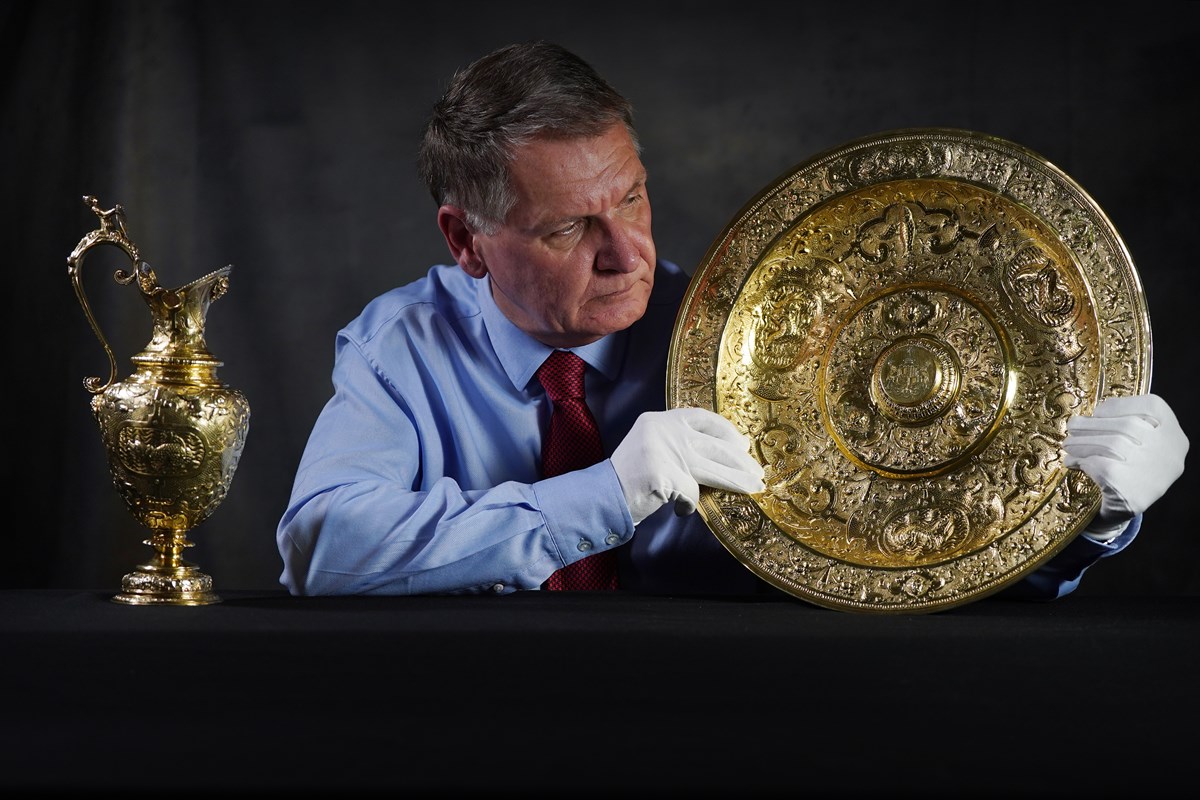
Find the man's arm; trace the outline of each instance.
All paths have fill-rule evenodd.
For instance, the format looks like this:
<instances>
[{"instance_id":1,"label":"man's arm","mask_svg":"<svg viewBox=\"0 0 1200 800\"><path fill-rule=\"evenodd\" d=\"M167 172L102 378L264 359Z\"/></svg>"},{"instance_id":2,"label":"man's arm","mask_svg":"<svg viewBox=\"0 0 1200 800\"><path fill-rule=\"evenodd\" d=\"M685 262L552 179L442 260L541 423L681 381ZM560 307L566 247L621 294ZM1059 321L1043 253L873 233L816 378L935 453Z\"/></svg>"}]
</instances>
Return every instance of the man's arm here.
<instances>
[{"instance_id":1,"label":"man's arm","mask_svg":"<svg viewBox=\"0 0 1200 800\"><path fill-rule=\"evenodd\" d=\"M490 489L465 488L446 474L448 463L462 457L488 462L489 432L478 430L478 439L466 445L475 455L456 452L456 443L422 442L431 432L419 430L398 392L381 379L356 347L340 347L334 371L335 394L317 419L297 472L291 498L277 529L277 543L285 566L280 580L293 594L419 594L461 592L499 592L536 588L555 570L583 555L577 543L586 537L596 551L628 541L634 529L612 464L606 461L587 469L532 483L499 480Z\"/></svg>"},{"instance_id":2,"label":"man's arm","mask_svg":"<svg viewBox=\"0 0 1200 800\"><path fill-rule=\"evenodd\" d=\"M1036 600L1054 600L1070 594L1078 587L1086 571L1100 560L1118 554L1132 542L1140 529L1142 517L1138 516L1129 522L1121 534L1113 539L1101 543L1081 533L1044 564L1002 592L1000 596L1017 599Z\"/></svg>"}]
</instances>

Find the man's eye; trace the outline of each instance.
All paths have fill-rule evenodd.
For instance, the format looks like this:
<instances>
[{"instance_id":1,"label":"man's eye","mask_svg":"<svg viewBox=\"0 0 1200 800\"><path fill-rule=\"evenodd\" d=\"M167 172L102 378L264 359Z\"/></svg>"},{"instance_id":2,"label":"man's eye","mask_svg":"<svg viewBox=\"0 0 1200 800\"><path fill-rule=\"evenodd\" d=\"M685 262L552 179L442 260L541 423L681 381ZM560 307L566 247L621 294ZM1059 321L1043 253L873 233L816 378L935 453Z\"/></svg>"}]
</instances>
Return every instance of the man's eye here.
<instances>
[{"instance_id":1,"label":"man's eye","mask_svg":"<svg viewBox=\"0 0 1200 800\"><path fill-rule=\"evenodd\" d=\"M581 224L577 221L569 224L555 231L553 235L557 237L567 237L572 235L577 232Z\"/></svg>"}]
</instances>

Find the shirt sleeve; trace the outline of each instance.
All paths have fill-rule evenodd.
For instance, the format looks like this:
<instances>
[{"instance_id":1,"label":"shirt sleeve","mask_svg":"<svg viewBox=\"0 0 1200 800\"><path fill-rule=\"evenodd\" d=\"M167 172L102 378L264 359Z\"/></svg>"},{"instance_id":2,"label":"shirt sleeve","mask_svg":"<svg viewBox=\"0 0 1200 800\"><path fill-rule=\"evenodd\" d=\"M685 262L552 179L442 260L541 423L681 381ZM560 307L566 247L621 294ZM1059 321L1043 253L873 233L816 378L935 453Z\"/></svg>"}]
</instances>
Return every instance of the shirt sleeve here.
<instances>
[{"instance_id":1,"label":"shirt sleeve","mask_svg":"<svg viewBox=\"0 0 1200 800\"><path fill-rule=\"evenodd\" d=\"M1031 600L1055 600L1073 592L1079 585L1086 570L1102 559L1112 556L1122 551L1134 540L1140 529L1142 518L1141 514L1132 519L1121 534L1108 542L1098 542L1082 534L1077 536L1061 551L1040 567L1021 580L1001 592L1000 597Z\"/></svg>"},{"instance_id":2,"label":"shirt sleeve","mask_svg":"<svg viewBox=\"0 0 1200 800\"><path fill-rule=\"evenodd\" d=\"M497 593L538 588L551 573L574 560L629 541L634 529L616 474L608 460L583 470L531 483L504 481L485 489L465 489L452 477L439 477L422 488L422 469L439 476L455 452L425 441L402 397L382 379L356 347L340 347L333 373L335 393L316 421L299 466L289 504L277 527L277 541L284 565L280 581L295 595Z\"/></svg>"}]
</instances>

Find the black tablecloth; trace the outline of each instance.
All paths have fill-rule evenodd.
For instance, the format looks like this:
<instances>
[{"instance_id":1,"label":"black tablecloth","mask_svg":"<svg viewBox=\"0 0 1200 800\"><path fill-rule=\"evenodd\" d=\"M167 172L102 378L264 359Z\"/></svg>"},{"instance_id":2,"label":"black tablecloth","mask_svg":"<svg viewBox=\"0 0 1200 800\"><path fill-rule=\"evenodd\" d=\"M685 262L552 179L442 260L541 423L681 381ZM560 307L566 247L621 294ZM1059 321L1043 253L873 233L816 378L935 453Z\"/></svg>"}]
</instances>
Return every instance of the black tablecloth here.
<instances>
[{"instance_id":1,"label":"black tablecloth","mask_svg":"<svg viewBox=\"0 0 1200 800\"><path fill-rule=\"evenodd\" d=\"M523 593L506 597L293 598L281 593L222 592L223 603L201 607L131 607L110 602L112 592L0 591L0 675L4 691L0 788L180 792L222 790L413 790L426 795L470 791L509 794L573 793L591 796L641 790L695 795L780 792L798 796L1160 796L1191 792L1200 706L1200 598L1067 598L1048 604L989 599L935 614L877 615L831 611L784 596L722 598L597 594Z\"/></svg>"}]
</instances>

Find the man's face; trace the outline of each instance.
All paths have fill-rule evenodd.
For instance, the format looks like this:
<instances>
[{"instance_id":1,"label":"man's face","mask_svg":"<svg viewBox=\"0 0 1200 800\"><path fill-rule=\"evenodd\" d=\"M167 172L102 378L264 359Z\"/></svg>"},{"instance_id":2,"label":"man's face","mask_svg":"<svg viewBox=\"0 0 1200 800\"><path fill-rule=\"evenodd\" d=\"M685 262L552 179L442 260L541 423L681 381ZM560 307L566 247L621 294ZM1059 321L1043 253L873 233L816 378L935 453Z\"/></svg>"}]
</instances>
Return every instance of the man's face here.
<instances>
[{"instance_id":1,"label":"man's face","mask_svg":"<svg viewBox=\"0 0 1200 800\"><path fill-rule=\"evenodd\" d=\"M495 301L504 314L523 331L551 347L578 347L630 326L643 315L652 289L656 254L651 232L651 210L646 187L646 172L625 126L617 124L598 137L566 140L538 139L520 148L510 169L516 203L496 235L472 234L474 251L491 277Z\"/></svg>"}]
</instances>

